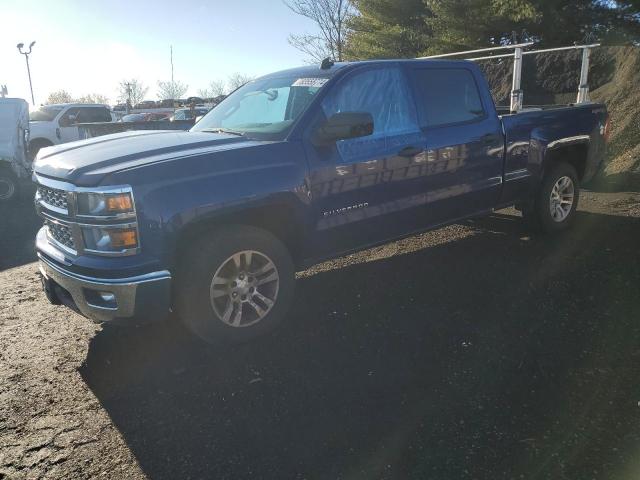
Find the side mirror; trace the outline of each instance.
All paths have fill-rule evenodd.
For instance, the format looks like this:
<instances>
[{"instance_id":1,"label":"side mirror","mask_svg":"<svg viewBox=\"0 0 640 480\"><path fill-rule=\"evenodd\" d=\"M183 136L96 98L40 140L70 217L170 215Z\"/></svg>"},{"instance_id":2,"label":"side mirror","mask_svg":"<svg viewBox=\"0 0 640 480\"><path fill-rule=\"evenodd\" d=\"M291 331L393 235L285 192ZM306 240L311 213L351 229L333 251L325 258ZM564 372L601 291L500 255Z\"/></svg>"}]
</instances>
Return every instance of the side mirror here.
<instances>
[{"instance_id":1,"label":"side mirror","mask_svg":"<svg viewBox=\"0 0 640 480\"><path fill-rule=\"evenodd\" d=\"M341 112L333 115L323 124L316 129L312 136L312 143L317 146L327 146L339 140L361 137L371 135L374 129L373 117L370 113L362 112Z\"/></svg>"}]
</instances>

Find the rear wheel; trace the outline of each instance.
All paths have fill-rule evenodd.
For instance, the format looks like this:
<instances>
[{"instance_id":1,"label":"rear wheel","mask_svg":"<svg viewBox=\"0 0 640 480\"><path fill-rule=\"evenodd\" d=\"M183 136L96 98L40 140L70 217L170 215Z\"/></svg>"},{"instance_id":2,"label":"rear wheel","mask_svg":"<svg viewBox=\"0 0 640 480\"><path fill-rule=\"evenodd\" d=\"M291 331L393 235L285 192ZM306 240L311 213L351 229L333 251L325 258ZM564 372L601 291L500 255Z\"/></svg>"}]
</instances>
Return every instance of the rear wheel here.
<instances>
[{"instance_id":1,"label":"rear wheel","mask_svg":"<svg viewBox=\"0 0 640 480\"><path fill-rule=\"evenodd\" d=\"M0 203L10 202L14 200L18 197L19 193L19 185L17 176L7 167L0 167Z\"/></svg>"},{"instance_id":2,"label":"rear wheel","mask_svg":"<svg viewBox=\"0 0 640 480\"><path fill-rule=\"evenodd\" d=\"M276 237L263 230L246 226L232 226L220 231L190 247L190 253L184 256L180 266L177 281L177 297L175 302L178 313L185 325L194 333L209 343L243 342L269 332L284 320L293 296L295 278L293 262L286 248Z\"/></svg>"},{"instance_id":3,"label":"rear wheel","mask_svg":"<svg viewBox=\"0 0 640 480\"><path fill-rule=\"evenodd\" d=\"M530 225L546 232L554 232L563 230L569 227L574 220L579 198L579 183L575 168L567 163L558 163L544 177L532 207L523 211L523 216Z\"/></svg>"}]
</instances>

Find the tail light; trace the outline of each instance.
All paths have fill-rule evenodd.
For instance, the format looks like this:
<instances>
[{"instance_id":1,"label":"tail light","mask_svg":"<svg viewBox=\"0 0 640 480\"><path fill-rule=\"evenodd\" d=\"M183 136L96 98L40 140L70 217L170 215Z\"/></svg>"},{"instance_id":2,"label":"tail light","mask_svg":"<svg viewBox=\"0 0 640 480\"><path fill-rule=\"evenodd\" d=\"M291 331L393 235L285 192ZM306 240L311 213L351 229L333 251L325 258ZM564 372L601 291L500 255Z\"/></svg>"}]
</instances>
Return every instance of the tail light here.
<instances>
[{"instance_id":1,"label":"tail light","mask_svg":"<svg viewBox=\"0 0 640 480\"><path fill-rule=\"evenodd\" d=\"M603 135L605 142L609 142L610 138L611 129L610 124L610 117L607 113L607 116L604 127Z\"/></svg>"}]
</instances>

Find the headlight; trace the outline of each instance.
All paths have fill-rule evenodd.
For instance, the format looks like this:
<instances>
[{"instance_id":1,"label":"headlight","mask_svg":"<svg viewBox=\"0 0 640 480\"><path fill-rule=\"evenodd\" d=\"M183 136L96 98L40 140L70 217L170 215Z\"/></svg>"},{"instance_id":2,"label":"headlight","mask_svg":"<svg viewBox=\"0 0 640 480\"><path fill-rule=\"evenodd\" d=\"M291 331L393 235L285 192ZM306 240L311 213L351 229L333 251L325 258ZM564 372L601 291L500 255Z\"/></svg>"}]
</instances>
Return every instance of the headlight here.
<instances>
[{"instance_id":1,"label":"headlight","mask_svg":"<svg viewBox=\"0 0 640 480\"><path fill-rule=\"evenodd\" d=\"M84 241L85 250L104 253L118 253L138 248L138 232L135 225L115 226L82 226L82 233Z\"/></svg>"},{"instance_id":2,"label":"headlight","mask_svg":"<svg viewBox=\"0 0 640 480\"><path fill-rule=\"evenodd\" d=\"M134 210L133 200L130 192L116 193L90 193L82 192L77 194L77 211L78 215L91 216L116 216L124 214L132 214Z\"/></svg>"}]
</instances>

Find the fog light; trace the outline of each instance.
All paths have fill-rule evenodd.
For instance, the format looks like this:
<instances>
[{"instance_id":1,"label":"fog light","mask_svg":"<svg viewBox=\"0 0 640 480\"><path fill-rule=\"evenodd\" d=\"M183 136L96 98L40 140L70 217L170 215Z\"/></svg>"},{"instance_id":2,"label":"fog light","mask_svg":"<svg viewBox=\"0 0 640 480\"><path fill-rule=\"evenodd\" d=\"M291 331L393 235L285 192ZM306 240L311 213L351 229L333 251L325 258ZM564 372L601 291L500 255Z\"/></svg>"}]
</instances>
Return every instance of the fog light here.
<instances>
[{"instance_id":1,"label":"fog light","mask_svg":"<svg viewBox=\"0 0 640 480\"><path fill-rule=\"evenodd\" d=\"M107 292L98 292L99 296L104 302L109 303L115 303L115 296L113 293Z\"/></svg>"},{"instance_id":2,"label":"fog light","mask_svg":"<svg viewBox=\"0 0 640 480\"><path fill-rule=\"evenodd\" d=\"M104 308L112 310L117 310L117 301L114 293L105 291L98 291L90 289L84 289L84 295L87 302L90 306L100 308Z\"/></svg>"}]
</instances>

